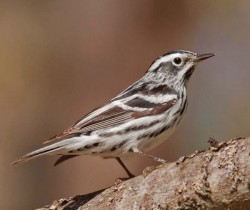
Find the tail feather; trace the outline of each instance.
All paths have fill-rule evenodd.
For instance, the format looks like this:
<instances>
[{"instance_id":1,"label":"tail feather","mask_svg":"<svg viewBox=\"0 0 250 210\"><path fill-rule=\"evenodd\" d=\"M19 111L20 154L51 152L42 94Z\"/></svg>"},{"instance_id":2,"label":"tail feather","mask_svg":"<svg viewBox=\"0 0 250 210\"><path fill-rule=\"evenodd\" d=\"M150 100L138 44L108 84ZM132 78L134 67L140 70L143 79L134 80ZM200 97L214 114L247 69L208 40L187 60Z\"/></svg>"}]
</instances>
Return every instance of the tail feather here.
<instances>
[{"instance_id":1,"label":"tail feather","mask_svg":"<svg viewBox=\"0 0 250 210\"><path fill-rule=\"evenodd\" d=\"M28 161L29 160L36 158L40 156L46 155L61 154L59 153L66 149L65 146L67 146L70 142L66 140L65 141L59 142L42 148L29 153L11 163L12 165ZM72 144L72 141L71 142Z\"/></svg>"},{"instance_id":2,"label":"tail feather","mask_svg":"<svg viewBox=\"0 0 250 210\"><path fill-rule=\"evenodd\" d=\"M60 157L54 164L54 166L56 166L62 163L67 160L78 156L79 155L64 155Z\"/></svg>"}]
</instances>

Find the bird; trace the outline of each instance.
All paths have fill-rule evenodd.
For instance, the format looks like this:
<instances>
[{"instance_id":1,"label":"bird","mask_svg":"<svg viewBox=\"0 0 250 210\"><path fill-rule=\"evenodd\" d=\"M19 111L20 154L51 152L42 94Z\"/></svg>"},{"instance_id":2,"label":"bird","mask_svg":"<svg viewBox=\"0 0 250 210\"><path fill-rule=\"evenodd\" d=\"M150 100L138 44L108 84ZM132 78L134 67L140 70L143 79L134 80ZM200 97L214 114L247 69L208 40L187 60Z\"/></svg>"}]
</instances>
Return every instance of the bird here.
<instances>
[{"instance_id":1,"label":"bird","mask_svg":"<svg viewBox=\"0 0 250 210\"><path fill-rule=\"evenodd\" d=\"M82 155L86 155L99 156L103 158L113 158L117 160L130 178L135 177L124 164L123 159L137 154L154 160L161 163L165 163L165 160L148 154L147 152L163 143L176 129L180 123L187 108L187 85L194 71L196 66L199 62L216 55L212 53L198 54L190 51L180 50L176 50L166 53L154 60L146 72L142 77L119 94L103 106L93 110L63 132L51 138L45 142L50 144L27 154L12 163L15 164L27 161L45 155L57 155L59 158L54 165L58 165L67 160Z\"/></svg>"}]
</instances>

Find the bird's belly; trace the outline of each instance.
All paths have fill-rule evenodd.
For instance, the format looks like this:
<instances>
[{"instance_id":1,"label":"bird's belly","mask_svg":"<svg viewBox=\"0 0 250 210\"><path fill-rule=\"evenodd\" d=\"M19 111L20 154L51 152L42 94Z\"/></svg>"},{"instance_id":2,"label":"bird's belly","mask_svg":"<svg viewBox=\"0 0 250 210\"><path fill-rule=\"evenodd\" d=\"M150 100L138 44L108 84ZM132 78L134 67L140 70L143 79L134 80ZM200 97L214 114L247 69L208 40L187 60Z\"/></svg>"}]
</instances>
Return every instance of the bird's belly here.
<instances>
[{"instance_id":1,"label":"bird's belly","mask_svg":"<svg viewBox=\"0 0 250 210\"><path fill-rule=\"evenodd\" d=\"M152 137L147 137L141 140L140 144L138 145L138 149L144 151L148 151L158 146L168 139L174 132L181 121L182 117L181 115L175 115L177 116L172 116L172 120L170 121L166 121L166 123L163 127L156 130L154 136Z\"/></svg>"},{"instance_id":2,"label":"bird's belly","mask_svg":"<svg viewBox=\"0 0 250 210\"><path fill-rule=\"evenodd\" d=\"M181 121L182 115L179 114L181 109L186 108L179 105L176 109L172 109L171 112L167 112L163 115L161 115L156 119L152 116L142 121L137 125L138 129L131 130L130 132L125 132L122 134L118 134L127 128L126 127L116 131L118 133L114 135L111 131L111 135L104 139L100 145L102 145L102 148L98 147L98 151L93 151L95 154L92 153L92 155L97 155L101 156L105 158L110 157L115 157L128 156L133 154L133 151L137 151L139 150L143 151L147 151L152 149L158 146L168 139L171 134L176 130L176 128ZM153 123L153 127L148 127L144 129L139 129L144 122L144 121L153 122L157 120L157 123Z\"/></svg>"},{"instance_id":3,"label":"bird's belly","mask_svg":"<svg viewBox=\"0 0 250 210\"><path fill-rule=\"evenodd\" d=\"M174 127L172 128L166 129L165 131L155 137L148 138L142 139L141 143L138 145L138 149L144 151L148 151L155 148L161 144L169 138L174 131L175 131L176 127Z\"/></svg>"}]
</instances>

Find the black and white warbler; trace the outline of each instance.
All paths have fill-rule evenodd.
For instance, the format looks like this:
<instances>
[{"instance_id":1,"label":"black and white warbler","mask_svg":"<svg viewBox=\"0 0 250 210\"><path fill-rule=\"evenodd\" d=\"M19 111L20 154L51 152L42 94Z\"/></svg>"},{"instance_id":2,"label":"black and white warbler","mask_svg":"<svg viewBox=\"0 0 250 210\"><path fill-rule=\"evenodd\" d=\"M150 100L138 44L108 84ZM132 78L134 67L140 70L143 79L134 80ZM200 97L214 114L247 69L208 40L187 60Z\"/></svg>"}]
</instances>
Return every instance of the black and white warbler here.
<instances>
[{"instance_id":1,"label":"black and white warbler","mask_svg":"<svg viewBox=\"0 0 250 210\"><path fill-rule=\"evenodd\" d=\"M104 158L116 158L125 170L130 178L134 176L126 167L123 163L120 158L134 154L138 154L152 158L157 161L162 163L164 160L147 154L146 152L156 147L162 143L173 133L180 122L187 107L187 95L186 86L194 70L197 63L215 55L210 53L206 54L197 54L192 52L180 50L182 51L171 51L156 59L151 65L143 77L122 92L105 105L91 112L62 133L51 138L46 142L59 141L55 143L27 154L13 163L14 164L27 161L34 158L45 155L61 155L54 165L56 165L70 158L80 155L93 155L100 156Z\"/></svg>"}]
</instances>

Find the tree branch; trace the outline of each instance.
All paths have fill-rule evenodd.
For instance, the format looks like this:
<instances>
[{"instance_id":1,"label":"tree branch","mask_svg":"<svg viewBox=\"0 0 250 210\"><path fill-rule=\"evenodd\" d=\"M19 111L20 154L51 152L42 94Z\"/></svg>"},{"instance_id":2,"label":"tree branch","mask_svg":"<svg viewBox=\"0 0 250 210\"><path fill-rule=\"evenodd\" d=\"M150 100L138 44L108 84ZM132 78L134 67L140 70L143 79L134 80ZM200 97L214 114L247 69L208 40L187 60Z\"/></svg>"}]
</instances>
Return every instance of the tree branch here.
<instances>
[{"instance_id":1,"label":"tree branch","mask_svg":"<svg viewBox=\"0 0 250 210\"><path fill-rule=\"evenodd\" d=\"M210 147L207 151L197 152L189 156L180 158L178 161L162 165L149 173L144 170L144 174L112 186L107 189L85 195L81 195L66 199L62 199L52 202L54 203L39 210L59 210L92 209L211 209L215 210L224 209L250 209L250 138L238 138L219 143L213 139L209 139Z\"/></svg>"}]
</instances>

